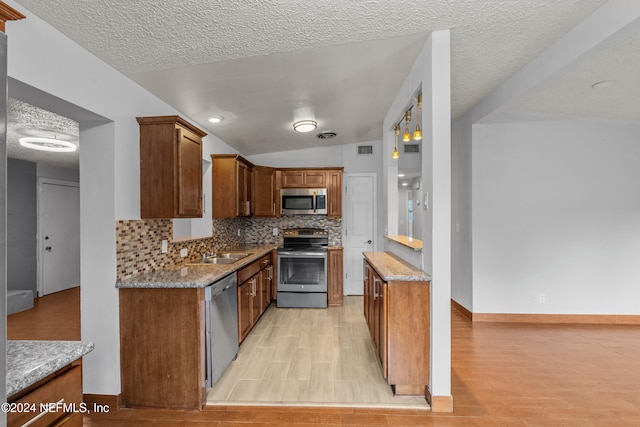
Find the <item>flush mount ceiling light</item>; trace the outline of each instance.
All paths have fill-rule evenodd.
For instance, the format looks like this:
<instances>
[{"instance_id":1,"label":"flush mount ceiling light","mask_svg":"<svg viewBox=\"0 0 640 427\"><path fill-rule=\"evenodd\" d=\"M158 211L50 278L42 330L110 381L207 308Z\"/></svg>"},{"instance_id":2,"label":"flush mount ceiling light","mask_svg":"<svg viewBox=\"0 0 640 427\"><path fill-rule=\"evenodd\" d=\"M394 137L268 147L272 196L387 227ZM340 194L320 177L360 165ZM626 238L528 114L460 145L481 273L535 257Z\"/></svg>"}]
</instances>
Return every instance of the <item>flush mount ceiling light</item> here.
<instances>
[{"instance_id":1,"label":"flush mount ceiling light","mask_svg":"<svg viewBox=\"0 0 640 427\"><path fill-rule=\"evenodd\" d=\"M317 127L317 122L313 120L302 120L294 123L293 122L293 127L296 132L304 133L314 131Z\"/></svg>"},{"instance_id":2,"label":"flush mount ceiling light","mask_svg":"<svg viewBox=\"0 0 640 427\"><path fill-rule=\"evenodd\" d=\"M219 123L223 121L223 117L221 116L215 115L208 119L209 122L212 123Z\"/></svg>"},{"instance_id":3,"label":"flush mount ceiling light","mask_svg":"<svg viewBox=\"0 0 640 427\"><path fill-rule=\"evenodd\" d=\"M76 151L77 147L76 145L68 141L58 140L54 138L34 137L24 137L19 139L19 142L22 147L43 151L54 152L71 152Z\"/></svg>"}]
</instances>

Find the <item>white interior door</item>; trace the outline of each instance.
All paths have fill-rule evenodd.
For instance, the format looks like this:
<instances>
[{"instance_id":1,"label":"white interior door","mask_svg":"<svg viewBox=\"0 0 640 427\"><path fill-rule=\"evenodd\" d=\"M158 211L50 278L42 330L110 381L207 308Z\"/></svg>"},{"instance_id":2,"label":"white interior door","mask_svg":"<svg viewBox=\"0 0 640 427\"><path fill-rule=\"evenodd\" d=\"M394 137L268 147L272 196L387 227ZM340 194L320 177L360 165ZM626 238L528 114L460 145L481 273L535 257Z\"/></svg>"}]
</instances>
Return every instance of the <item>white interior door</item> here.
<instances>
[{"instance_id":1,"label":"white interior door","mask_svg":"<svg viewBox=\"0 0 640 427\"><path fill-rule=\"evenodd\" d=\"M374 238L376 234L376 195L375 190L376 174L345 174L346 188L346 215L345 258L345 271L344 294L349 295L363 295L363 259L362 252L374 250Z\"/></svg>"},{"instance_id":2,"label":"white interior door","mask_svg":"<svg viewBox=\"0 0 640 427\"><path fill-rule=\"evenodd\" d=\"M38 235L39 257L39 295L45 295L74 287L80 285L80 216L79 183L53 180L39 180L39 226Z\"/></svg>"}]
</instances>

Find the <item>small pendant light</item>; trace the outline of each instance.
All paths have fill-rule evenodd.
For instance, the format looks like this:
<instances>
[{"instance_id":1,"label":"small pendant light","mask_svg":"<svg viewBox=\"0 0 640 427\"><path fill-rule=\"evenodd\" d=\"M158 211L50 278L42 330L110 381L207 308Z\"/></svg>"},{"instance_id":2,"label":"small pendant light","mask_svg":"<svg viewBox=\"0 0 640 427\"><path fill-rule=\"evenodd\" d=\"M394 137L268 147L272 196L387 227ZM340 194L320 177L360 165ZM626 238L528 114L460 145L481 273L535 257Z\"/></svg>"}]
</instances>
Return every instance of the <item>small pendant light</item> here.
<instances>
[{"instance_id":1,"label":"small pendant light","mask_svg":"<svg viewBox=\"0 0 640 427\"><path fill-rule=\"evenodd\" d=\"M406 111L405 116L405 129L403 137L403 142L407 142L411 141L411 135L409 132L408 126L411 120L411 111L410 109Z\"/></svg>"},{"instance_id":2,"label":"small pendant light","mask_svg":"<svg viewBox=\"0 0 640 427\"><path fill-rule=\"evenodd\" d=\"M394 128L395 137L394 150L392 156L393 159L398 159L399 157L399 153L397 148L397 144L398 136L400 133L400 126L397 124Z\"/></svg>"},{"instance_id":3,"label":"small pendant light","mask_svg":"<svg viewBox=\"0 0 640 427\"><path fill-rule=\"evenodd\" d=\"M413 139L419 142L422 138L422 134L419 123L421 115L422 101L422 94L420 93L417 98L417 109L416 126L415 130L413 134Z\"/></svg>"}]
</instances>

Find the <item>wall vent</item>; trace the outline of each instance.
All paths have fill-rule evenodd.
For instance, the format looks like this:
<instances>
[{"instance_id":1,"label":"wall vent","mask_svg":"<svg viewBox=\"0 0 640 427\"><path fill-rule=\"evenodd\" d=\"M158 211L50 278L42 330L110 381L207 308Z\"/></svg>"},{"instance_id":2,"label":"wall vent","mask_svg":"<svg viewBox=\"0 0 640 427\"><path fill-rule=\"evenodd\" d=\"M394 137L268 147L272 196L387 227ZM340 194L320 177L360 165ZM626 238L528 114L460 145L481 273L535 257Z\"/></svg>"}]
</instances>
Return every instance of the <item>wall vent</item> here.
<instances>
[{"instance_id":1,"label":"wall vent","mask_svg":"<svg viewBox=\"0 0 640 427\"><path fill-rule=\"evenodd\" d=\"M420 153L419 144L404 144L404 153Z\"/></svg>"},{"instance_id":2,"label":"wall vent","mask_svg":"<svg viewBox=\"0 0 640 427\"><path fill-rule=\"evenodd\" d=\"M372 155L373 153L373 146L371 145L358 145L357 148L357 154L360 155Z\"/></svg>"}]
</instances>

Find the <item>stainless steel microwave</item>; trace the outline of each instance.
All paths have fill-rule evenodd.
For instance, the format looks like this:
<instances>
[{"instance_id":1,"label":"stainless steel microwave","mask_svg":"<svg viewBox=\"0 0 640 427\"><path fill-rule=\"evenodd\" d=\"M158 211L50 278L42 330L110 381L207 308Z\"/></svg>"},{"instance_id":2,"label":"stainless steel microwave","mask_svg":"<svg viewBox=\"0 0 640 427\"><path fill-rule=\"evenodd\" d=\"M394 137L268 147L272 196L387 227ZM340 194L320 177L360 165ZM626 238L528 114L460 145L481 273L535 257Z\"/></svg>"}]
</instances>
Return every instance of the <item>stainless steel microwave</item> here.
<instances>
[{"instance_id":1,"label":"stainless steel microwave","mask_svg":"<svg viewBox=\"0 0 640 427\"><path fill-rule=\"evenodd\" d=\"M297 189L280 189L281 199L281 215L327 215L327 188L315 189Z\"/></svg>"}]
</instances>

